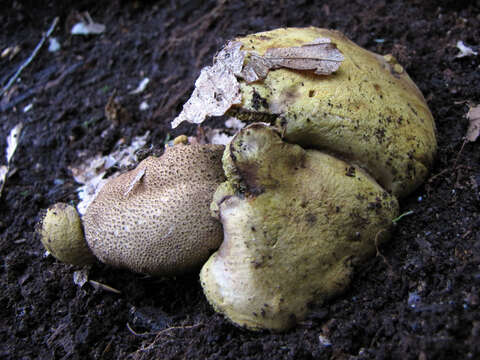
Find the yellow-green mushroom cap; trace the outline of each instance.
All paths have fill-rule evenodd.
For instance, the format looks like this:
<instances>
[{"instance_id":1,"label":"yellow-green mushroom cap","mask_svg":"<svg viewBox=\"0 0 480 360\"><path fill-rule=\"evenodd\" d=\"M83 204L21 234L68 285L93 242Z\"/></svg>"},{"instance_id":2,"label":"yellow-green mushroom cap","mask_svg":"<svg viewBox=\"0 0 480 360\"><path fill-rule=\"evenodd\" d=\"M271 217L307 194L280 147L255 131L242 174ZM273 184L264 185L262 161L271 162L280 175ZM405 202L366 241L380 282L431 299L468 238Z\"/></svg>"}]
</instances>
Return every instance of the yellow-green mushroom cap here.
<instances>
[{"instance_id":1,"label":"yellow-green mushroom cap","mask_svg":"<svg viewBox=\"0 0 480 360\"><path fill-rule=\"evenodd\" d=\"M216 190L211 207L212 212L223 224L224 240L218 251L213 254L201 270L200 279L205 295L214 308L235 323L253 330L268 329L281 331L289 328L306 316L309 303L320 303L345 289L350 281L353 265L374 254L376 245L388 238L392 219L398 215L398 204L396 198L387 192L362 169L317 150L306 150L297 145L284 142L277 131L260 124L253 124L237 133L227 147L223 159L227 180Z\"/></svg>"},{"instance_id":2,"label":"yellow-green mushroom cap","mask_svg":"<svg viewBox=\"0 0 480 360\"><path fill-rule=\"evenodd\" d=\"M42 243L46 249L57 259L65 263L76 265L85 265L93 263L95 259L93 255L89 249L85 240L80 217L75 207L64 203L57 203L49 207L41 221L40 226L40 234Z\"/></svg>"},{"instance_id":3,"label":"yellow-green mushroom cap","mask_svg":"<svg viewBox=\"0 0 480 360\"><path fill-rule=\"evenodd\" d=\"M424 181L431 166L436 149L435 126L432 115L420 91L402 68L391 55L383 57L359 47L338 31L310 27L306 28L282 28L235 39L243 44L241 50L262 55L270 48L298 47L320 38L329 38L345 57L336 73L325 75L316 75L309 71L301 71L283 68L269 71L265 79L251 83L239 79L242 102L232 107L229 113L249 122L270 121L280 127L285 141L324 151L364 168L388 191L399 197L406 196ZM247 55L246 62L251 61Z\"/></svg>"},{"instance_id":4,"label":"yellow-green mushroom cap","mask_svg":"<svg viewBox=\"0 0 480 360\"><path fill-rule=\"evenodd\" d=\"M209 205L216 188L224 179L221 160L224 147L217 145L187 145L179 144L168 148L161 157L149 157L144 160L133 170L123 174L105 184L93 202L87 209L83 219L87 243L96 257L107 264L153 275L174 275L200 268L213 251L217 249L222 240L222 228L220 223L210 215Z\"/></svg>"}]
</instances>

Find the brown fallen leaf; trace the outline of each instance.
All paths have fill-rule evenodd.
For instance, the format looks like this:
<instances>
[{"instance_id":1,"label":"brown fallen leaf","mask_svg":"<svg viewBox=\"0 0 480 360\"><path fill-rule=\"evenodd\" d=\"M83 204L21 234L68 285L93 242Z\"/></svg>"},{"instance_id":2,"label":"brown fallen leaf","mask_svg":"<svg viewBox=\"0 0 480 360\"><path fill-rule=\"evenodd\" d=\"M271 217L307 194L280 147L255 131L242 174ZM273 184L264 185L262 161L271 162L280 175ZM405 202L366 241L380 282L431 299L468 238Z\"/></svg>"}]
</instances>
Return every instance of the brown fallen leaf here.
<instances>
[{"instance_id":1,"label":"brown fallen leaf","mask_svg":"<svg viewBox=\"0 0 480 360\"><path fill-rule=\"evenodd\" d=\"M466 135L466 139L471 142L475 142L479 136L480 134L480 105L474 105L476 106L471 106L466 116L469 121L469 126Z\"/></svg>"},{"instance_id":2,"label":"brown fallen leaf","mask_svg":"<svg viewBox=\"0 0 480 360\"><path fill-rule=\"evenodd\" d=\"M311 42L298 47L276 48L269 48L262 57L254 53L250 53L249 61L245 66L241 76L248 82L253 82L265 78L269 70L273 69L284 68L299 70L313 70L316 75L327 75L336 71L339 67L344 58L342 54L337 48L335 44L328 38L319 38Z\"/></svg>"}]
</instances>

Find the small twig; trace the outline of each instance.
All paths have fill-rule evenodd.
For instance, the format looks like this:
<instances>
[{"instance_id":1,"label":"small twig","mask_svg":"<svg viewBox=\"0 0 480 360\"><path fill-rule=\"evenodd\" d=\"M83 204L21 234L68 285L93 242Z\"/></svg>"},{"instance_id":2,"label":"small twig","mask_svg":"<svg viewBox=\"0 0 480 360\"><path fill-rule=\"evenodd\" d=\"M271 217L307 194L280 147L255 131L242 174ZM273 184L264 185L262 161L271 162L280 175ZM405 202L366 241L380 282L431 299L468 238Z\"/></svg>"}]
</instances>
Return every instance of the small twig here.
<instances>
[{"instance_id":1,"label":"small twig","mask_svg":"<svg viewBox=\"0 0 480 360\"><path fill-rule=\"evenodd\" d=\"M410 215L414 214L414 212L415 211L411 210L409 211L408 211L402 214L396 218L392 220L392 223L396 224L399 221L404 217Z\"/></svg>"},{"instance_id":2,"label":"small twig","mask_svg":"<svg viewBox=\"0 0 480 360\"><path fill-rule=\"evenodd\" d=\"M457 154L454 164L453 168L455 169L457 168L457 164L460 156L463 150L465 145L465 144L469 141L465 139L463 142L460 150Z\"/></svg>"},{"instance_id":3,"label":"small twig","mask_svg":"<svg viewBox=\"0 0 480 360\"><path fill-rule=\"evenodd\" d=\"M190 329L205 325L203 323L199 323L197 324L192 325L180 326L170 327L161 331L157 332L155 338L152 343L150 343L147 347L143 347L137 350L136 353L139 354L137 353L148 351L152 349L163 334L167 333L173 330L184 329ZM135 334L135 332L129 326L127 322L127 326L131 332Z\"/></svg>"},{"instance_id":4,"label":"small twig","mask_svg":"<svg viewBox=\"0 0 480 360\"><path fill-rule=\"evenodd\" d=\"M383 254L380 252L379 247L379 237L381 233L387 231L384 229L382 229L376 234L375 238L376 256L380 256L388 267L391 272L393 268L391 265Z\"/></svg>"},{"instance_id":5,"label":"small twig","mask_svg":"<svg viewBox=\"0 0 480 360\"><path fill-rule=\"evenodd\" d=\"M35 48L32 53L26 61L20 66L16 72L10 79L3 89L1 90L0 95L1 96L10 88L19 76L24 69L29 65L45 42L50 36L52 33L60 18L56 17L47 32L45 33L40 41Z\"/></svg>"},{"instance_id":6,"label":"small twig","mask_svg":"<svg viewBox=\"0 0 480 360\"><path fill-rule=\"evenodd\" d=\"M128 322L127 323L126 325L128 330L135 336L140 337L152 335L156 335L158 333L153 332L149 332L139 333L134 330Z\"/></svg>"},{"instance_id":7,"label":"small twig","mask_svg":"<svg viewBox=\"0 0 480 360\"><path fill-rule=\"evenodd\" d=\"M109 340L111 341L107 344L100 357L100 359L103 359L105 354L107 354L110 350L113 340Z\"/></svg>"}]
</instances>

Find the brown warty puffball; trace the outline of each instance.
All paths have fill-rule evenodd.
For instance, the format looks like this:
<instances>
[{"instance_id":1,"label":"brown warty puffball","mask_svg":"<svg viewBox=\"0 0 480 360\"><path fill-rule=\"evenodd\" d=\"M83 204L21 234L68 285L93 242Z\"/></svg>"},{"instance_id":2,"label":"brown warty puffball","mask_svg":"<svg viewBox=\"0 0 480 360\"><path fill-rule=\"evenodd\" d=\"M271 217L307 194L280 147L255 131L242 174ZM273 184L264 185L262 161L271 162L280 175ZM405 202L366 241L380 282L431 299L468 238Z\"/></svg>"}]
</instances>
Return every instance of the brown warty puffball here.
<instances>
[{"instance_id":1,"label":"brown warty puffball","mask_svg":"<svg viewBox=\"0 0 480 360\"><path fill-rule=\"evenodd\" d=\"M86 212L83 218L86 240L94 255L103 262L115 266L153 275L168 275L181 273L200 267L221 243L223 234L220 222L210 216L209 206L215 189L224 179L221 160L224 147L217 145L177 145L167 149L161 158L149 157L144 160L134 169L108 182L101 190Z\"/></svg>"}]
</instances>

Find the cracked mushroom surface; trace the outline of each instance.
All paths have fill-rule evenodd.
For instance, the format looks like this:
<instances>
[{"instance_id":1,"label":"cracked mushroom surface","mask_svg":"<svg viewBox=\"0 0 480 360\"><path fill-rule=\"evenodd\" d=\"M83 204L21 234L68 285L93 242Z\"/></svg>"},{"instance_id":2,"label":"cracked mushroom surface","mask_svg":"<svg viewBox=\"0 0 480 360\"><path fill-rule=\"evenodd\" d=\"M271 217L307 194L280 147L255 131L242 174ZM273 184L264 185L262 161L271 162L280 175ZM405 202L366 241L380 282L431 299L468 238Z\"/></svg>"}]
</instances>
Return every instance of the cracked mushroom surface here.
<instances>
[{"instance_id":1,"label":"cracked mushroom surface","mask_svg":"<svg viewBox=\"0 0 480 360\"><path fill-rule=\"evenodd\" d=\"M86 240L94 255L103 262L115 266L153 275L166 275L177 274L199 268L213 251L217 249L222 240L222 227L219 221L210 216L209 206L215 189L224 179L221 160L224 147L216 145L186 145L180 144L166 149L161 158L149 157L144 160L133 170L123 174L107 183L101 190L86 212L83 218Z\"/></svg>"},{"instance_id":2,"label":"cracked mushroom surface","mask_svg":"<svg viewBox=\"0 0 480 360\"><path fill-rule=\"evenodd\" d=\"M286 330L306 316L309 304L321 302L341 292L349 283L354 264L363 261L374 253L377 245L388 238L391 221L399 212L396 198L383 189L370 175L360 168L317 150L306 150L299 146L284 142L277 131L262 124L252 124L235 135L224 154L223 161L227 179L216 191L211 207L213 214L221 219L224 231L224 240L218 251L212 255L201 271L201 283L207 298L214 308L235 323L253 330L265 329Z\"/></svg>"}]
</instances>

